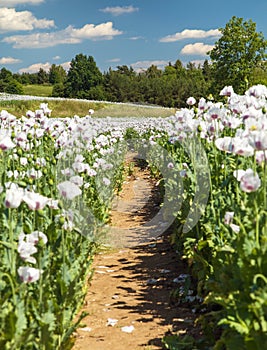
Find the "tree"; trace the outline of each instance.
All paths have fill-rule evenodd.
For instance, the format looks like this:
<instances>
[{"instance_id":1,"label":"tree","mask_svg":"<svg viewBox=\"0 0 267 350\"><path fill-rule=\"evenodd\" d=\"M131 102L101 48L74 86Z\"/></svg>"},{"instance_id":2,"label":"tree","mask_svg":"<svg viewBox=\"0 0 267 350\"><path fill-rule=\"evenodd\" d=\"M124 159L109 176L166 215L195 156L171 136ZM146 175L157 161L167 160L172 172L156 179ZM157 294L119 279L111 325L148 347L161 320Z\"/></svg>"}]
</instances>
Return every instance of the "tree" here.
<instances>
[{"instance_id":1,"label":"tree","mask_svg":"<svg viewBox=\"0 0 267 350\"><path fill-rule=\"evenodd\" d=\"M78 54L71 62L69 72L68 70L67 79L66 92L67 96L71 97L82 98L90 98L90 89L94 88L94 92L95 94L95 89L98 85L102 85L103 81L103 76L96 64L92 56L87 56L82 54Z\"/></svg>"},{"instance_id":2,"label":"tree","mask_svg":"<svg viewBox=\"0 0 267 350\"><path fill-rule=\"evenodd\" d=\"M205 81L210 81L211 79L211 74L212 74L211 70L211 66L208 61L209 60L205 60L202 67L202 72L205 79Z\"/></svg>"},{"instance_id":3,"label":"tree","mask_svg":"<svg viewBox=\"0 0 267 350\"><path fill-rule=\"evenodd\" d=\"M152 64L145 72L146 73L144 73L147 78L160 78L158 77L162 76L162 72L157 66Z\"/></svg>"},{"instance_id":4,"label":"tree","mask_svg":"<svg viewBox=\"0 0 267 350\"><path fill-rule=\"evenodd\" d=\"M117 72L118 74L122 74L129 77L135 77L136 75L136 74L133 68L131 67L126 66L128 65L123 65L121 66L117 66Z\"/></svg>"},{"instance_id":5,"label":"tree","mask_svg":"<svg viewBox=\"0 0 267 350\"><path fill-rule=\"evenodd\" d=\"M163 74L171 77L172 75L173 77L176 76L176 68L169 63L169 65L165 66Z\"/></svg>"},{"instance_id":6,"label":"tree","mask_svg":"<svg viewBox=\"0 0 267 350\"><path fill-rule=\"evenodd\" d=\"M105 75L104 84L106 96L109 100L119 102L137 102L139 98L138 97L138 78L135 72L131 66L130 68L125 65L122 66L117 66L117 71L110 69Z\"/></svg>"},{"instance_id":7,"label":"tree","mask_svg":"<svg viewBox=\"0 0 267 350\"><path fill-rule=\"evenodd\" d=\"M53 85L52 93L52 97L64 97L65 95L65 87L63 83L57 83Z\"/></svg>"},{"instance_id":8,"label":"tree","mask_svg":"<svg viewBox=\"0 0 267 350\"><path fill-rule=\"evenodd\" d=\"M22 86L13 76L12 72L6 69L7 68L2 68L0 71L0 91L12 94L23 94L23 90Z\"/></svg>"},{"instance_id":9,"label":"tree","mask_svg":"<svg viewBox=\"0 0 267 350\"><path fill-rule=\"evenodd\" d=\"M4 81L4 82L8 82L11 78L12 80L12 72L3 67L0 71L0 79Z\"/></svg>"},{"instance_id":10,"label":"tree","mask_svg":"<svg viewBox=\"0 0 267 350\"><path fill-rule=\"evenodd\" d=\"M186 68L182 65L184 64L180 61L182 60L177 59L174 65L174 66L176 70L176 74L178 78L179 77L184 78L186 74Z\"/></svg>"},{"instance_id":11,"label":"tree","mask_svg":"<svg viewBox=\"0 0 267 350\"><path fill-rule=\"evenodd\" d=\"M42 68L40 68L37 74L38 80L38 84L43 84L48 83L48 73Z\"/></svg>"},{"instance_id":12,"label":"tree","mask_svg":"<svg viewBox=\"0 0 267 350\"><path fill-rule=\"evenodd\" d=\"M19 95L23 94L23 88L21 83L20 83L16 80L12 78L7 84L5 88L5 92L11 94L19 94Z\"/></svg>"},{"instance_id":13,"label":"tree","mask_svg":"<svg viewBox=\"0 0 267 350\"><path fill-rule=\"evenodd\" d=\"M206 96L208 91L208 83L205 79L202 68L198 67L197 68L194 63L190 62L187 64L186 77L183 83L184 87L184 102L186 102L187 98L191 96L193 96L197 99L201 98L202 96Z\"/></svg>"},{"instance_id":14,"label":"tree","mask_svg":"<svg viewBox=\"0 0 267 350\"><path fill-rule=\"evenodd\" d=\"M13 78L17 80L20 83L24 85L30 84L31 82L30 77L30 73L23 72L22 74L16 73L13 74Z\"/></svg>"},{"instance_id":15,"label":"tree","mask_svg":"<svg viewBox=\"0 0 267 350\"><path fill-rule=\"evenodd\" d=\"M267 86L267 61L263 62L256 67L255 68L253 71L251 79L251 84L254 85L258 84L262 84Z\"/></svg>"},{"instance_id":16,"label":"tree","mask_svg":"<svg viewBox=\"0 0 267 350\"><path fill-rule=\"evenodd\" d=\"M56 84L64 83L65 80L67 75L65 70L64 69L61 65L58 65L52 64L49 70L48 75L49 79L49 83L53 85Z\"/></svg>"},{"instance_id":17,"label":"tree","mask_svg":"<svg viewBox=\"0 0 267 350\"><path fill-rule=\"evenodd\" d=\"M260 62L266 58L266 54L267 42L264 38L261 32L256 32L256 24L250 20L244 22L243 18L238 18L233 16L230 21L226 24L225 28L220 28L222 35L216 43L214 48L208 53L212 62L212 73L214 80L214 92L217 93L226 85L232 85L236 93L243 94L250 84L251 74L254 69Z\"/></svg>"}]
</instances>

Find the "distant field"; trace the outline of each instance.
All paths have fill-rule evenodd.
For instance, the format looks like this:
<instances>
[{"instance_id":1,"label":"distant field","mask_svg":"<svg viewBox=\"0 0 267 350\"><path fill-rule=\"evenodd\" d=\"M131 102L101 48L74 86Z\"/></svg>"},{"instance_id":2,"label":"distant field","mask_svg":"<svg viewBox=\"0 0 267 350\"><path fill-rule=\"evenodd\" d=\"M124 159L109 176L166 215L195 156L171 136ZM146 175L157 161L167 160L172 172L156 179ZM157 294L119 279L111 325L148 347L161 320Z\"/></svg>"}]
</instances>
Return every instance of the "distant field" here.
<instances>
[{"instance_id":1,"label":"distant field","mask_svg":"<svg viewBox=\"0 0 267 350\"><path fill-rule=\"evenodd\" d=\"M101 118L104 117L167 117L175 113L175 108L166 108L155 106L146 106L134 104L120 103L112 103L108 102L64 99L54 99L47 97L36 100L36 97L26 96L11 96L6 100L0 98L0 111L4 109L10 113L18 117L25 115L28 110L34 111L39 109L40 103L44 102L48 103L48 106L52 111L51 117L60 117L58 118L71 117L77 115L81 117L88 115L88 110L92 108L95 112L92 116ZM40 96L39 94L34 96Z\"/></svg>"},{"instance_id":2,"label":"distant field","mask_svg":"<svg viewBox=\"0 0 267 350\"><path fill-rule=\"evenodd\" d=\"M118 104L114 104L106 104L101 108L97 110L94 115L96 117L108 117L106 116L113 117L168 117L175 114L176 109L172 108L154 107L150 107L146 106L129 104L125 103Z\"/></svg>"},{"instance_id":3,"label":"distant field","mask_svg":"<svg viewBox=\"0 0 267 350\"><path fill-rule=\"evenodd\" d=\"M23 91L25 95L42 96L46 97L50 97L52 94L52 92L53 86L49 85L23 85Z\"/></svg>"}]
</instances>

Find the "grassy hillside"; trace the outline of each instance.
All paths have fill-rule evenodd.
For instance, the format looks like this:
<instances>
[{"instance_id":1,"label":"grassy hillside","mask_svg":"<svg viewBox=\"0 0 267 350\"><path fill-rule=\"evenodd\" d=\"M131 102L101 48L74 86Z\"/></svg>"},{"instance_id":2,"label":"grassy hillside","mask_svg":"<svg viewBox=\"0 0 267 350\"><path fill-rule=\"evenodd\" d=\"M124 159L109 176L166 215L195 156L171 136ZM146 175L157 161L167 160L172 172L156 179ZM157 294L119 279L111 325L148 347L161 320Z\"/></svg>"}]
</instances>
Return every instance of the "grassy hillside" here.
<instances>
[{"instance_id":1,"label":"grassy hillside","mask_svg":"<svg viewBox=\"0 0 267 350\"><path fill-rule=\"evenodd\" d=\"M166 117L175 114L175 109L164 108L160 107L149 107L140 105L128 104L121 104L103 102L78 100L56 100L45 98L42 100L18 100L14 99L6 101L0 99L0 110L6 110L10 113L18 117L25 115L28 110L34 111L39 109L40 103L44 102L48 103L48 106L52 111L51 117L72 117L75 115L82 117L88 114L88 109L94 109L94 117Z\"/></svg>"},{"instance_id":2,"label":"grassy hillside","mask_svg":"<svg viewBox=\"0 0 267 350\"><path fill-rule=\"evenodd\" d=\"M52 95L53 86L51 85L23 85L23 92L25 95L40 96L48 97Z\"/></svg>"},{"instance_id":3,"label":"grassy hillside","mask_svg":"<svg viewBox=\"0 0 267 350\"><path fill-rule=\"evenodd\" d=\"M13 96L11 95L9 100L2 100L0 95L0 111L4 109L10 113L18 117L25 115L28 110L34 111L38 109L41 102L46 102L52 111L51 117L72 117L75 115L82 117L88 114L88 109L94 109L94 117L154 117L166 117L175 114L175 108L151 107L136 104L118 103L120 104L114 103L80 100L62 100L50 99L52 92L53 86L49 85L24 85L23 90L25 97L23 96ZM36 96L43 97L43 99L33 99L29 99L29 96Z\"/></svg>"}]
</instances>

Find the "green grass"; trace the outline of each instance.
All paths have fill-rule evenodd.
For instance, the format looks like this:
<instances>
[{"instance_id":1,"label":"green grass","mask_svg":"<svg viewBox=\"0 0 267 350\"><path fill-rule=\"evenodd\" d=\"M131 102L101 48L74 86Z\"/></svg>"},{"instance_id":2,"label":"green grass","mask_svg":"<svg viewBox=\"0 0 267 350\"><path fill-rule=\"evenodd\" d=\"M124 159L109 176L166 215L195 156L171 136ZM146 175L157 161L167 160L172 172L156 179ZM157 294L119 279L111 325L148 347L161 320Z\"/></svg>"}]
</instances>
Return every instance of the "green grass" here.
<instances>
[{"instance_id":1,"label":"green grass","mask_svg":"<svg viewBox=\"0 0 267 350\"><path fill-rule=\"evenodd\" d=\"M61 118L66 117L73 117L74 115L83 116L87 115L90 108L96 110L102 108L104 104L99 103L74 101L64 100L65 101L60 101L46 100L45 98L42 100L24 100L0 101L0 110L5 110L17 117L25 116L26 112L30 110L33 111L37 110L42 102L48 103L48 107L52 110L51 117L57 117Z\"/></svg>"},{"instance_id":2,"label":"green grass","mask_svg":"<svg viewBox=\"0 0 267 350\"><path fill-rule=\"evenodd\" d=\"M102 102L71 100L50 100L47 98L51 97L53 86L51 85L24 85L23 88L24 95L36 96L43 97L43 100L20 100L0 101L0 111L4 109L17 117L25 115L28 110L34 111L39 109L40 103L44 102L48 103L48 106L52 111L51 117L72 117L75 115L82 117L88 114L88 109L94 109L95 112L93 116L101 118L108 117L115 117L119 118L126 117L167 117L175 113L175 109L171 108L155 107L151 108L144 106L124 103L120 104Z\"/></svg>"},{"instance_id":3,"label":"green grass","mask_svg":"<svg viewBox=\"0 0 267 350\"><path fill-rule=\"evenodd\" d=\"M5 110L17 117L25 116L26 112L29 110L33 111L37 110L42 102L48 103L48 106L52 111L51 117L57 117L61 118L66 117L72 117L76 115L83 117L88 114L88 109L92 109L96 112L92 115L99 118L110 117L124 118L122 117L167 117L175 113L175 109L171 109L159 107L155 107L151 108L140 105L126 104L121 104L91 101L67 100L51 100L44 98L41 100L20 100L0 101L0 111ZM37 94L34 96L41 96Z\"/></svg>"},{"instance_id":4,"label":"green grass","mask_svg":"<svg viewBox=\"0 0 267 350\"><path fill-rule=\"evenodd\" d=\"M140 105L135 105L127 104L121 103L123 104L106 104L101 108L97 110L94 115L96 117L124 117L167 117L174 114L176 110L174 108L152 107L154 108L147 107Z\"/></svg>"},{"instance_id":5,"label":"green grass","mask_svg":"<svg viewBox=\"0 0 267 350\"><path fill-rule=\"evenodd\" d=\"M23 93L26 95L50 97L52 94L53 86L51 85L39 85L35 84L37 85L23 85Z\"/></svg>"}]
</instances>

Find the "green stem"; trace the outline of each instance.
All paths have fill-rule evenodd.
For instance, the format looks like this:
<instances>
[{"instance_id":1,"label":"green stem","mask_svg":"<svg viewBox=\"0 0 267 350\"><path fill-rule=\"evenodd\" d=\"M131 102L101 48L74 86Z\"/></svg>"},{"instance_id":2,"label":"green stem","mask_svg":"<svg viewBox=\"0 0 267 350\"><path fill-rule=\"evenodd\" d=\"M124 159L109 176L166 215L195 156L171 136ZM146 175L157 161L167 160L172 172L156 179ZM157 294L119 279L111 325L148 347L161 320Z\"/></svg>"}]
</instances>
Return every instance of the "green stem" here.
<instances>
[{"instance_id":1,"label":"green stem","mask_svg":"<svg viewBox=\"0 0 267 350\"><path fill-rule=\"evenodd\" d=\"M266 211L267 213L267 158L266 160L267 155L267 151L265 149L264 151L264 155L263 172L262 182L263 192L263 208L264 216L262 232L264 237L267 235L267 224L266 220L267 216Z\"/></svg>"},{"instance_id":2,"label":"green stem","mask_svg":"<svg viewBox=\"0 0 267 350\"><path fill-rule=\"evenodd\" d=\"M240 181L236 180L236 191L237 205L241 204L240 203L240 197L239 182ZM238 156L236 156L236 164L235 168L237 172L238 170Z\"/></svg>"},{"instance_id":3,"label":"green stem","mask_svg":"<svg viewBox=\"0 0 267 350\"><path fill-rule=\"evenodd\" d=\"M9 239L11 244L10 249L9 259L10 259L11 272L14 277L16 273L15 268L15 262L16 262L14 244L14 234L12 224L13 226L12 219L12 209L10 208L8 208L8 219L9 225L8 223L9 229Z\"/></svg>"},{"instance_id":4,"label":"green stem","mask_svg":"<svg viewBox=\"0 0 267 350\"><path fill-rule=\"evenodd\" d=\"M244 234L245 236L246 234L246 229L241 220L237 217L235 217L235 221L237 222Z\"/></svg>"},{"instance_id":5,"label":"green stem","mask_svg":"<svg viewBox=\"0 0 267 350\"><path fill-rule=\"evenodd\" d=\"M11 277L8 273L2 273L2 277L7 277L10 283L11 288L12 290L12 294L14 306L17 304L16 298L15 287L13 281Z\"/></svg>"},{"instance_id":6,"label":"green stem","mask_svg":"<svg viewBox=\"0 0 267 350\"><path fill-rule=\"evenodd\" d=\"M255 193L254 199L255 213L256 217L256 221L255 236L256 243L258 248L260 248L260 244L259 229L259 221L258 208L256 195Z\"/></svg>"},{"instance_id":7,"label":"green stem","mask_svg":"<svg viewBox=\"0 0 267 350\"><path fill-rule=\"evenodd\" d=\"M253 279L253 283L256 284L257 283L257 279L259 279L259 278L263 280L265 283L266 284L267 284L267 280L266 276L265 276L261 274L256 274Z\"/></svg>"},{"instance_id":8,"label":"green stem","mask_svg":"<svg viewBox=\"0 0 267 350\"><path fill-rule=\"evenodd\" d=\"M263 193L264 199L263 197L264 207L265 212L267 209L267 187L266 189L267 185L266 181L267 173L267 152L265 149L264 154L264 169L262 183L263 181Z\"/></svg>"}]
</instances>

